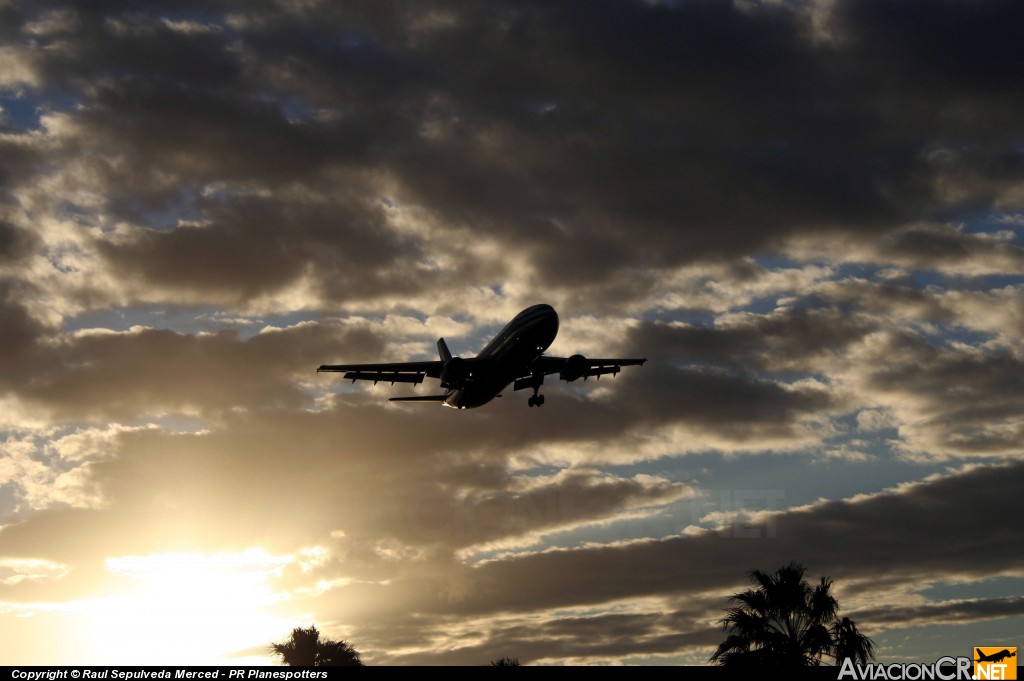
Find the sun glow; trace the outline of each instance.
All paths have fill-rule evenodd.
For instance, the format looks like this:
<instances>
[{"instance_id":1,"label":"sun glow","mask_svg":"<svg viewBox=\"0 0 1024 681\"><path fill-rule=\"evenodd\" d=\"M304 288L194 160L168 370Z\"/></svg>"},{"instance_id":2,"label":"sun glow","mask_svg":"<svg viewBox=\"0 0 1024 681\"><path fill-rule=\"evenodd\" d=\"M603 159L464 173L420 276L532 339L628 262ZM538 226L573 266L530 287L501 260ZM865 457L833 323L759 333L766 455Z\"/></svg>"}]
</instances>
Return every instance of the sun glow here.
<instances>
[{"instance_id":1,"label":"sun glow","mask_svg":"<svg viewBox=\"0 0 1024 681\"><path fill-rule=\"evenodd\" d=\"M291 556L274 556L259 547L240 552L204 553L167 553L106 559L106 571L129 581L125 591L79 604L89 624L90 657L103 664L157 664L200 665L269 663L264 646L278 639L293 625L293 621L272 611L284 597L272 589L270 579L296 560Z\"/></svg>"}]
</instances>

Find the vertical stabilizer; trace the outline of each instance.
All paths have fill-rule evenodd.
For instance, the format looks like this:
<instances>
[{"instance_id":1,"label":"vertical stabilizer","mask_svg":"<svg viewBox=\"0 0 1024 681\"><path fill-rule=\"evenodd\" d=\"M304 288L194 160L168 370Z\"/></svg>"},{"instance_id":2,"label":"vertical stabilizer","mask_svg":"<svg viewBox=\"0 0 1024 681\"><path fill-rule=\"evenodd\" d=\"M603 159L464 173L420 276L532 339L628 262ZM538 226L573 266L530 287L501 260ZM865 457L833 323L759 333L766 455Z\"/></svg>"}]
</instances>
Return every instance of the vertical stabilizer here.
<instances>
[{"instance_id":1,"label":"vertical stabilizer","mask_svg":"<svg viewBox=\"0 0 1024 681\"><path fill-rule=\"evenodd\" d=\"M449 350L445 341L443 338L438 338L437 345L441 361L445 362L451 359L452 355Z\"/></svg>"}]
</instances>

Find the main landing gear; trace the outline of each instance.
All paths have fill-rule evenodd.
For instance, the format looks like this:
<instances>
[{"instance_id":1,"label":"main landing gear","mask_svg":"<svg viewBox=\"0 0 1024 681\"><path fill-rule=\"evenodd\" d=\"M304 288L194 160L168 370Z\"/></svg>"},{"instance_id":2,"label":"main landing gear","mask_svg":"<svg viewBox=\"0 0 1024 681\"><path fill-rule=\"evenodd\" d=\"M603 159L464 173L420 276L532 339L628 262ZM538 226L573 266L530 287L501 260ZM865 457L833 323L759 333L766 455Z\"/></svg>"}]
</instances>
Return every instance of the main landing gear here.
<instances>
[{"instance_id":1,"label":"main landing gear","mask_svg":"<svg viewBox=\"0 0 1024 681\"><path fill-rule=\"evenodd\" d=\"M531 407L537 406L538 408L544 404L544 396L539 394L539 390L544 381L544 376L543 372L536 372L531 375L517 379L512 387L516 390L531 388L534 394L528 400L528 405Z\"/></svg>"},{"instance_id":2,"label":"main landing gear","mask_svg":"<svg viewBox=\"0 0 1024 681\"><path fill-rule=\"evenodd\" d=\"M536 372L531 376L530 386L533 391L533 395L528 400L528 405L531 407L535 406L539 407L544 404L544 396L539 394L539 388L543 385L544 375L542 372Z\"/></svg>"}]
</instances>

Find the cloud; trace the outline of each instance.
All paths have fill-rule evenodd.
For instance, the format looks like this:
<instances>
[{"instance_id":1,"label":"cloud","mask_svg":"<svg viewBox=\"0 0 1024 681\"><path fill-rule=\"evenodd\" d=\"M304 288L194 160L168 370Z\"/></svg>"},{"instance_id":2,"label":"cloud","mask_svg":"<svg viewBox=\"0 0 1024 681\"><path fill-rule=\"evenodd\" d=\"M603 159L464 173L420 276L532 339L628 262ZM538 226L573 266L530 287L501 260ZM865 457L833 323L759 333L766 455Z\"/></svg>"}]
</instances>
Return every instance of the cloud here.
<instances>
[{"instance_id":1,"label":"cloud","mask_svg":"<svg viewBox=\"0 0 1024 681\"><path fill-rule=\"evenodd\" d=\"M857 355L863 358L885 356L889 360L872 368L856 370L868 391L882 404L887 404L898 413L899 430L909 451L919 456L944 456L967 455L1016 456L1021 425L1017 403L1022 370L1019 359L1007 351L982 352L966 346L941 347L910 335L884 333L874 337Z\"/></svg>"},{"instance_id":2,"label":"cloud","mask_svg":"<svg viewBox=\"0 0 1024 681\"><path fill-rule=\"evenodd\" d=\"M39 77L29 53L17 46L7 45L0 47L0 88L6 90L35 85L38 83Z\"/></svg>"},{"instance_id":3,"label":"cloud","mask_svg":"<svg viewBox=\"0 0 1024 681\"><path fill-rule=\"evenodd\" d=\"M905 625L920 626L927 623L944 624L953 621L960 623L1017 616L1024 613L1024 599L1017 597L948 601L916 607L876 609L859 611L858 615L866 620L871 620L895 626Z\"/></svg>"},{"instance_id":4,"label":"cloud","mask_svg":"<svg viewBox=\"0 0 1024 681\"><path fill-rule=\"evenodd\" d=\"M1014 242L1011 234L995 232L966 233L961 227L946 224L916 224L893 230L876 240L865 242L852 236L801 234L787 242L786 250L790 255L799 259L822 257L831 262L849 262L890 265L919 270L933 270L950 276L975 277L1005 273L1021 273L1024 262L1021 247Z\"/></svg>"},{"instance_id":5,"label":"cloud","mask_svg":"<svg viewBox=\"0 0 1024 681\"><path fill-rule=\"evenodd\" d=\"M122 333L84 334L69 339L63 352L51 354L53 362L35 369L21 393L21 398L48 410L58 419L128 419L148 412L154 414L170 411L187 414L202 413L211 418L220 410L246 404L255 407L303 400L295 386L267 381L270 366L259 366L256 356L253 363L231 350L240 347L232 333L198 337L151 329L138 329ZM208 382L215 373L221 373L220 390Z\"/></svg>"},{"instance_id":6,"label":"cloud","mask_svg":"<svg viewBox=\"0 0 1024 681\"><path fill-rule=\"evenodd\" d=\"M451 648L452 652L383 659L463 663L486 650L506 650L508 640L516 641L516 654L527 661L563 656L549 648L554 629L621 624L622 630L572 645L573 635L563 641L573 649L585 650L588 659L646 653L683 654L691 648L707 651L720 636L714 623L749 569L771 570L798 555L811 573L834 577L844 607L871 636L887 628L923 625L955 612L1010 616L1019 613L1019 599L980 599L970 602L920 603L915 607L856 608L860 595L890 590L919 591L941 582L1019 573L1019 558L1013 549L1012 495L993 494L994 490L1011 488L1023 467L1016 464L970 468L897 489L842 501L823 502L792 511L765 514L750 527L755 532L708 531L693 535L521 555L460 571L456 588L436 579L400 580L386 588L352 584L319 595L358 622L369 615L366 636L384 636L394 618L407 625L411 617L475 622L470 640L426 649ZM380 603L387 593L402 594L402 605L364 615L364 597ZM619 603L628 616L597 614L615 610ZM582 623L566 613L593 613ZM992 555L993 561L977 562L974 555ZM885 575L879 574L875 566L884 559ZM532 636L521 627L534 621Z\"/></svg>"},{"instance_id":7,"label":"cloud","mask_svg":"<svg viewBox=\"0 0 1024 681\"><path fill-rule=\"evenodd\" d=\"M395 13L320 9L317 23L303 21L301 12L247 7L245 12L204 13L200 19L128 12L116 3L89 11L58 8L25 17L22 30L50 42L40 55L43 91L58 83L74 92L81 105L67 114L75 130L52 155L90 153L90 179L109 216L140 227L156 228L166 214L200 217L206 228L132 229L133 239L113 245L101 239L102 261L140 289L243 305L313 277L325 304L408 294L438 280L429 271L411 275L413 263L428 263L452 251L444 235L486 231L502 245L482 267L467 257L452 263L479 283L500 264L499 253L530 263L535 282L553 288L596 286L601 280L632 288L622 272L641 267L667 270L695 262L760 253L787 238L820 232L879 235L980 196L994 206L997 184L1011 189L1017 174L1007 142L1014 102L997 106L976 83L960 93L965 112L1001 111L980 124L945 102L951 84L922 75L937 57L917 22L869 3L864 8L835 3L829 29L841 39L826 44L813 40L806 15L774 4L742 9L701 4L655 5L628 2L579 13L572 6L506 8L500 12L431 6ZM1019 267L1019 248L948 235L942 228L897 232L886 250L905 261L936 267L963 257L965 245L979 249L975 263L995 255ZM430 242L402 239L384 219L377 197L415 207L439 227ZM923 111L948 111L960 134L985 151L961 153L934 168L935 151L925 153L951 122ZM969 168L980 188L964 197L946 197L930 187L950 172L949 165ZM975 35L943 32L955 23L955 11L941 14L931 30L971 53ZM925 61L903 60L895 70L877 55L907 49L900 41L909 32ZM1017 10L997 2L974 18L982 26L1001 27ZM283 187L308 188L323 206L298 209ZM888 104L911 86L916 105L904 110ZM736 187L732 200L721 200L718 187Z\"/></svg>"}]
</instances>

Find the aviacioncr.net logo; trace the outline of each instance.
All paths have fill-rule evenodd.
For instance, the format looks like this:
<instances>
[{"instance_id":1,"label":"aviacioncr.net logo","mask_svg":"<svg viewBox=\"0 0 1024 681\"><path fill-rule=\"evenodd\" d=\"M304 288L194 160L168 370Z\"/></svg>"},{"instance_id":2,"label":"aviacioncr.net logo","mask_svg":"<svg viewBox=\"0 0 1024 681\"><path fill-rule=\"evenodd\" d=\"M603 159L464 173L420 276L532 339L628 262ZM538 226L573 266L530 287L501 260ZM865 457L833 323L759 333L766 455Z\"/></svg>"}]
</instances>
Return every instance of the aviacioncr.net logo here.
<instances>
[{"instance_id":1,"label":"aviacioncr.net logo","mask_svg":"<svg viewBox=\"0 0 1024 681\"><path fill-rule=\"evenodd\" d=\"M974 647L974 658L973 678L979 680L988 680L992 679L1005 680L1017 679L1017 647L985 646L987 647Z\"/></svg>"}]
</instances>

